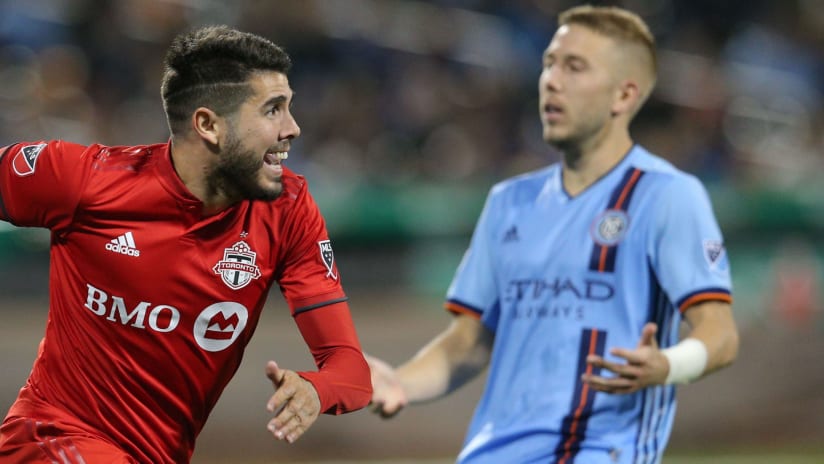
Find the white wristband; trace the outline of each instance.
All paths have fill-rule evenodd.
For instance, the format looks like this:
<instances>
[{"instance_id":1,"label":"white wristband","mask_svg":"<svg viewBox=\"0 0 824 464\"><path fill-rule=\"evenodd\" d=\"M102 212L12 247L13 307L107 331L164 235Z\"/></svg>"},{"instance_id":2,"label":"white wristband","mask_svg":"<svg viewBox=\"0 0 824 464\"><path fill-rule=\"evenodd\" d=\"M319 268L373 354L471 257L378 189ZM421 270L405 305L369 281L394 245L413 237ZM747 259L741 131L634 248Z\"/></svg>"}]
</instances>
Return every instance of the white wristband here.
<instances>
[{"instance_id":1,"label":"white wristband","mask_svg":"<svg viewBox=\"0 0 824 464\"><path fill-rule=\"evenodd\" d=\"M703 373L707 364L708 354L706 347L703 342L695 338L686 338L677 344L662 350L662 354L669 360L669 372L665 382L667 384L686 384L700 377Z\"/></svg>"}]
</instances>

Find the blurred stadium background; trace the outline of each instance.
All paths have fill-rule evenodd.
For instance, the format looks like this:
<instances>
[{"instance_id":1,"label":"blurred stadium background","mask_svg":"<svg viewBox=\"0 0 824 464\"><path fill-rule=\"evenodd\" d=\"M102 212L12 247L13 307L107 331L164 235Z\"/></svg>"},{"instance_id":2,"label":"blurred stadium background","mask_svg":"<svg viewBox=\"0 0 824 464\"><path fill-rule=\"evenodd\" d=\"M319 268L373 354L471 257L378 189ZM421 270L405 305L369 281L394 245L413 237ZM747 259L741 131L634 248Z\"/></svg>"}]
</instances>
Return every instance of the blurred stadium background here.
<instances>
[{"instance_id":1,"label":"blurred stadium background","mask_svg":"<svg viewBox=\"0 0 824 464\"><path fill-rule=\"evenodd\" d=\"M241 0L0 0L0 147L16 141L61 138L80 143L137 144L164 141L168 137L159 96L162 54L174 34L193 25L224 23L262 34L285 46L295 61L291 82L296 94L294 113L304 133L290 153L289 166L305 175L326 217L365 350L399 363L448 323L440 301L464 249L488 188L498 179L555 161L557 155L542 143L537 108L537 83L541 54L554 30L556 12L579 2L556 0ZM660 77L657 90L634 124L635 139L706 182L726 237L734 273L735 311L743 336L740 359L733 367L680 392L681 403L668 459L671 463L824 463L824 394L822 294L824 211L824 110L824 3L817 0L630 0L614 3L637 11L650 22L660 45ZM194 463L249 462L452 462L483 382L477 381L450 399L408 410L393 421L381 421L365 411L339 417L322 417L308 435L292 446L274 442L266 433L264 404L271 391L262 369L270 357L293 369L307 369L312 363L279 295L273 295L238 375L228 387L199 440ZM47 232L0 225L0 407L4 414L30 369L47 312Z\"/></svg>"}]
</instances>

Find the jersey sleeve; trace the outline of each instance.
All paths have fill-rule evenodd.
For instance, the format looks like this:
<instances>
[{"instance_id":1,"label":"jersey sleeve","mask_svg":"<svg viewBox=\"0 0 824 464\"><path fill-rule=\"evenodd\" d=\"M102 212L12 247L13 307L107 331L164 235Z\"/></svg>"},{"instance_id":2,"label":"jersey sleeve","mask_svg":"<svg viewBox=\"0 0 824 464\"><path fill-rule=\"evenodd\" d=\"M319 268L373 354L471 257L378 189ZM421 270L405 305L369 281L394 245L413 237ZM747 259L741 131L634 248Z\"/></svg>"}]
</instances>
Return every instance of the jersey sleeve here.
<instances>
[{"instance_id":1,"label":"jersey sleeve","mask_svg":"<svg viewBox=\"0 0 824 464\"><path fill-rule=\"evenodd\" d=\"M660 195L657 213L653 223L653 249L651 255L654 269L665 290L675 304L682 312L694 304L709 300L732 301L730 269L721 231L714 215L709 197L702 184L693 176L678 176L666 185Z\"/></svg>"},{"instance_id":2,"label":"jersey sleeve","mask_svg":"<svg viewBox=\"0 0 824 464\"><path fill-rule=\"evenodd\" d=\"M17 226L30 227L44 227L57 231L68 227L74 216L89 170L90 160L85 147L60 141L42 142L22 142L3 148L0 152L0 218Z\"/></svg>"},{"instance_id":3,"label":"jersey sleeve","mask_svg":"<svg viewBox=\"0 0 824 464\"><path fill-rule=\"evenodd\" d=\"M495 210L494 206L498 200L494 188L488 196L475 228L468 248L465 252L447 292L446 309L454 313L463 313L479 318L493 332L497 326L499 297L495 280L491 237L493 233L495 222L493 218Z\"/></svg>"},{"instance_id":4,"label":"jersey sleeve","mask_svg":"<svg viewBox=\"0 0 824 464\"><path fill-rule=\"evenodd\" d=\"M318 393L321 404L321 412L328 414L340 414L354 411L365 407L371 399L372 388L369 368L364 358L347 303L338 302L313 311L302 312L294 318L318 368L318 372L297 372L300 376L312 383Z\"/></svg>"},{"instance_id":5,"label":"jersey sleeve","mask_svg":"<svg viewBox=\"0 0 824 464\"><path fill-rule=\"evenodd\" d=\"M298 192L283 191L287 195L296 195L295 204L289 214L282 235L286 241L277 277L277 281L293 315L338 302L347 300L340 283L338 271L325 223L315 202L308 190L306 183L302 182Z\"/></svg>"}]
</instances>

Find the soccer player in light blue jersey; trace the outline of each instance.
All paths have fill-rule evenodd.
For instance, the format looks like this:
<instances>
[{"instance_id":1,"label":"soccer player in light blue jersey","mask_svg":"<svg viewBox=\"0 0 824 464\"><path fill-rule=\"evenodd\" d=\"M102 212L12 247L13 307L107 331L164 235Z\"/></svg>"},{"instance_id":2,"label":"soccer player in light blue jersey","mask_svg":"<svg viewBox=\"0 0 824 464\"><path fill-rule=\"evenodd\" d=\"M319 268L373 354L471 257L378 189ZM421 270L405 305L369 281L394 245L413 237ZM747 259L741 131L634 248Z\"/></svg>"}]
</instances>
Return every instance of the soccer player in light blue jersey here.
<instances>
[{"instance_id":1,"label":"soccer player in light blue jersey","mask_svg":"<svg viewBox=\"0 0 824 464\"><path fill-rule=\"evenodd\" d=\"M650 94L656 79L655 40L640 17L620 8L581 6L562 12L556 32L544 54L539 89L543 138L563 154L561 163L504 181L492 187L467 251L448 290L446 308L456 315L447 329L396 370L377 358L369 357L374 390L373 405L384 417L393 415L405 405L444 397L489 366L487 384L468 430L458 463L557 463L609 464L660 463L671 432L675 410L675 385L691 382L731 363L738 353L738 334L732 314L730 271L721 233L702 183L632 141L629 123ZM679 340L679 326L686 321L686 336Z\"/></svg>"}]
</instances>

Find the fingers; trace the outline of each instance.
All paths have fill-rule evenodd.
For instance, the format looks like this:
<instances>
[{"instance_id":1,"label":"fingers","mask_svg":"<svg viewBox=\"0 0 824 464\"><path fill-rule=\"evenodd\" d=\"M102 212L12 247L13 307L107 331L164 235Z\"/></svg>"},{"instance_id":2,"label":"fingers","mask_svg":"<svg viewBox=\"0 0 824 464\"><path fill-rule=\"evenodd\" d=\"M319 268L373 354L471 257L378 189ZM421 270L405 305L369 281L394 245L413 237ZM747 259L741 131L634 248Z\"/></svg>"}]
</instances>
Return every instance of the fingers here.
<instances>
[{"instance_id":1,"label":"fingers","mask_svg":"<svg viewBox=\"0 0 824 464\"><path fill-rule=\"evenodd\" d=\"M370 368L373 391L372 400L370 410L385 419L393 417L405 407L408 401L406 393L401 385L396 372L389 364L382 360L365 354L365 358Z\"/></svg>"},{"instance_id":2,"label":"fingers","mask_svg":"<svg viewBox=\"0 0 824 464\"><path fill-rule=\"evenodd\" d=\"M284 440L289 443L293 443L299 439L314 422L317 418L317 414L313 414L310 409L298 404L294 401L290 401L288 405L282 409L280 413L274 418L269 421L267 428L277 440Z\"/></svg>"},{"instance_id":3,"label":"fingers","mask_svg":"<svg viewBox=\"0 0 824 464\"><path fill-rule=\"evenodd\" d=\"M380 415L382 418L387 419L391 418L398 414L406 405L404 402L396 398L387 398L379 400L373 400L370 410L374 413Z\"/></svg>"},{"instance_id":4,"label":"fingers","mask_svg":"<svg viewBox=\"0 0 824 464\"><path fill-rule=\"evenodd\" d=\"M651 347L657 347L657 343L655 337L657 330L657 324L653 323L648 323L644 325L638 347L648 346Z\"/></svg>"},{"instance_id":5,"label":"fingers","mask_svg":"<svg viewBox=\"0 0 824 464\"><path fill-rule=\"evenodd\" d=\"M269 361L265 369L267 377L272 381L275 391L267 403L266 408L275 415L266 426L276 439L294 443L314 423L320 412L320 402L317 392L312 384L293 371L282 369L273 361Z\"/></svg>"},{"instance_id":6,"label":"fingers","mask_svg":"<svg viewBox=\"0 0 824 464\"><path fill-rule=\"evenodd\" d=\"M594 367L605 369L616 374L621 377L632 379L638 378L642 373L642 371L638 365L630 363L631 364L616 363L610 362L599 356L593 355L587 356L587 362Z\"/></svg>"},{"instance_id":7,"label":"fingers","mask_svg":"<svg viewBox=\"0 0 824 464\"><path fill-rule=\"evenodd\" d=\"M598 391L615 394L625 394L634 392L642 388L637 379L624 377L607 378L584 373L581 378L583 383Z\"/></svg>"},{"instance_id":8,"label":"fingers","mask_svg":"<svg viewBox=\"0 0 824 464\"><path fill-rule=\"evenodd\" d=\"M265 371L268 378L277 386L282 382L286 371L280 369L278 365L275 361L269 360L266 365Z\"/></svg>"}]
</instances>

